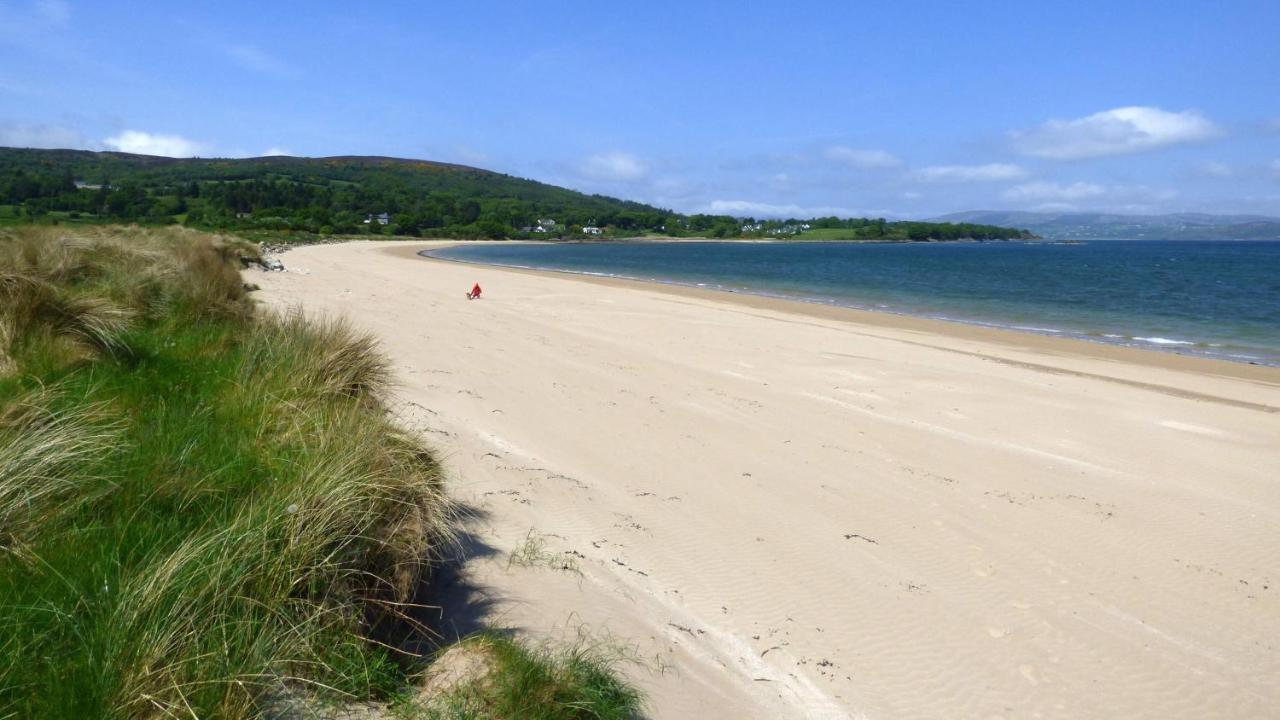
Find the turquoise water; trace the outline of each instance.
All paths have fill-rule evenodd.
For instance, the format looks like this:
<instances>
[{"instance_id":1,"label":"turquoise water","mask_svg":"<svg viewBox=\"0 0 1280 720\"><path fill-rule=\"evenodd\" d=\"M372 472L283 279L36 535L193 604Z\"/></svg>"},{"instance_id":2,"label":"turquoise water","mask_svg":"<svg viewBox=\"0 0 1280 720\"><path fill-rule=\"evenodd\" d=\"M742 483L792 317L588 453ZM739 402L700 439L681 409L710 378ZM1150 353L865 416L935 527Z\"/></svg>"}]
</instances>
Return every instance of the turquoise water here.
<instances>
[{"instance_id":1,"label":"turquoise water","mask_svg":"<svg viewBox=\"0 0 1280 720\"><path fill-rule=\"evenodd\" d=\"M1027 243L929 243L907 244L803 243L750 244L708 243L519 244L500 243L459 246L431 252L433 256L454 260L595 274L691 285L986 325L1280 366L1280 242L1104 241L1081 244Z\"/></svg>"}]
</instances>

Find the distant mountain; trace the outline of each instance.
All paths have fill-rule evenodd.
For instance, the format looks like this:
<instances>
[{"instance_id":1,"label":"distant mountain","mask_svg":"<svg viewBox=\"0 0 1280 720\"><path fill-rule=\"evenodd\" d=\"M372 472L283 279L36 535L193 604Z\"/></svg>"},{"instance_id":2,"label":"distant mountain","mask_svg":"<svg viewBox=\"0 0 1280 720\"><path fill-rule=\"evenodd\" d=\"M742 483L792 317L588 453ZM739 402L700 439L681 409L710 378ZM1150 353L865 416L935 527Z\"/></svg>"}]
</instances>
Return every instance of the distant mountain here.
<instances>
[{"instance_id":1,"label":"distant mountain","mask_svg":"<svg viewBox=\"0 0 1280 720\"><path fill-rule=\"evenodd\" d=\"M1280 218L1254 215L1218 215L1199 213L1182 213L1158 215L1130 215L1106 213L1002 211L979 210L953 213L931 219L937 222L961 222L1006 225L1024 227L1047 239L1142 239L1267 240L1280 239Z\"/></svg>"}]
</instances>

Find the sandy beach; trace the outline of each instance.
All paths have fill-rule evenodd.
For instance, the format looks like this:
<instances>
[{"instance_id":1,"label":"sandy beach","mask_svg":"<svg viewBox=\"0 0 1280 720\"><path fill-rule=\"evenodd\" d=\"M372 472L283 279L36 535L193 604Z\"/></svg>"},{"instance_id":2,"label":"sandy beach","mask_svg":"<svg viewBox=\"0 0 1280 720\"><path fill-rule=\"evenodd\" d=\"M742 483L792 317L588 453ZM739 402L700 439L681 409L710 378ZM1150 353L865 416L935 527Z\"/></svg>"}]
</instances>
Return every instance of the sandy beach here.
<instances>
[{"instance_id":1,"label":"sandy beach","mask_svg":"<svg viewBox=\"0 0 1280 720\"><path fill-rule=\"evenodd\" d=\"M402 414L440 450L456 497L474 510L472 557L458 586L473 613L538 638L611 637L636 656L626 671L648 693L650 714L662 718L1264 718L1280 703L1280 370L923 320L689 289L472 266L417 257L424 244L366 242L297 248L282 256L287 273L246 273L266 305L344 316L379 337L396 368ZM478 280L484 299L469 303L462 294Z\"/></svg>"}]
</instances>

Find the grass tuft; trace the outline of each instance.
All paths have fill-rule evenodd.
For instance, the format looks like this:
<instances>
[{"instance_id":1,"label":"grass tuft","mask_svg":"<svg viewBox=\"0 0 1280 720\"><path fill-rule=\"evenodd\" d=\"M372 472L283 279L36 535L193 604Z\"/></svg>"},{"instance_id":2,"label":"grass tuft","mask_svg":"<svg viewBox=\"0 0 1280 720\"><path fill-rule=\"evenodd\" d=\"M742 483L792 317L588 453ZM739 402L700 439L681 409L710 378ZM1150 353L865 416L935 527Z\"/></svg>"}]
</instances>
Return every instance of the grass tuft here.
<instances>
[{"instance_id":1,"label":"grass tuft","mask_svg":"<svg viewBox=\"0 0 1280 720\"><path fill-rule=\"evenodd\" d=\"M74 512L79 504L92 500L96 495L110 489L98 478L73 472L77 467L107 455L118 433L96 417L96 407L84 405L60 411L50 410L52 391L43 388L21 395L0 407L0 555L31 561L24 549L42 529L58 525L61 518Z\"/></svg>"},{"instance_id":2,"label":"grass tuft","mask_svg":"<svg viewBox=\"0 0 1280 720\"><path fill-rule=\"evenodd\" d=\"M462 641L461 646L484 658L481 669L471 671L471 678L454 684L441 694L413 707L406 707L401 715L410 720L479 720L493 718L521 718L525 720L623 720L639 716L643 704L639 691L617 677L613 669L618 663L632 660L622 649L583 637L567 648L528 644L502 635L483 634Z\"/></svg>"}]
</instances>

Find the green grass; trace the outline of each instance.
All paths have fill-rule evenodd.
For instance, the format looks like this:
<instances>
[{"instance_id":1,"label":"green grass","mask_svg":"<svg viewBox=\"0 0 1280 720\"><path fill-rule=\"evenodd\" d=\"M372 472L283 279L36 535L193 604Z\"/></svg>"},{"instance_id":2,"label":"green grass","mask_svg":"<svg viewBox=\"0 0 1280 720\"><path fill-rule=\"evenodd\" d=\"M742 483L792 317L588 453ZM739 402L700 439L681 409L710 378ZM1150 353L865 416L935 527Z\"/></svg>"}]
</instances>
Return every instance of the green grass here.
<instances>
[{"instance_id":1,"label":"green grass","mask_svg":"<svg viewBox=\"0 0 1280 720\"><path fill-rule=\"evenodd\" d=\"M855 230L840 228L813 228L798 235L795 239L812 240L853 240L860 239Z\"/></svg>"},{"instance_id":2,"label":"green grass","mask_svg":"<svg viewBox=\"0 0 1280 720\"><path fill-rule=\"evenodd\" d=\"M623 651L598 642L582 640L567 648L529 645L501 635L484 634L461 641L468 650L481 654L489 671L481 676L460 684L426 706L403 705L398 714L406 720L479 720L491 718L519 718L523 720L623 720L638 716L643 704L641 696L633 687L618 679L613 669L618 663L631 660Z\"/></svg>"},{"instance_id":3,"label":"green grass","mask_svg":"<svg viewBox=\"0 0 1280 720\"><path fill-rule=\"evenodd\" d=\"M0 717L253 717L264 691L288 682L310 683L335 696L387 696L403 679L403 669L361 635L369 607L391 611L408 597L421 572L448 544L452 513L433 456L387 418L380 401L388 370L372 341L340 323L253 318L226 245L182 231L136 232L131 243L98 235L67 242L50 232L0 238L0 323L7 370L0 385Z\"/></svg>"},{"instance_id":4,"label":"green grass","mask_svg":"<svg viewBox=\"0 0 1280 720\"><path fill-rule=\"evenodd\" d=\"M240 241L180 229L27 227L0 231L0 718L259 718L282 697L301 695L330 704L356 699L396 700L422 662L367 638L369 623L405 615L406 602L453 541L454 513L433 455L388 416L384 402L391 371L373 339L337 321L259 315L246 295L238 268L257 251ZM579 709L628 707L635 693L611 675L603 657L576 649L558 655L493 640L502 670L492 677L502 699L483 706L468 703L464 717L624 717Z\"/></svg>"}]
</instances>

